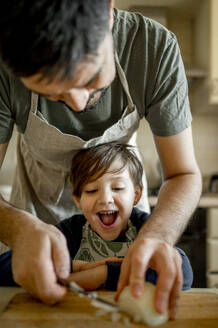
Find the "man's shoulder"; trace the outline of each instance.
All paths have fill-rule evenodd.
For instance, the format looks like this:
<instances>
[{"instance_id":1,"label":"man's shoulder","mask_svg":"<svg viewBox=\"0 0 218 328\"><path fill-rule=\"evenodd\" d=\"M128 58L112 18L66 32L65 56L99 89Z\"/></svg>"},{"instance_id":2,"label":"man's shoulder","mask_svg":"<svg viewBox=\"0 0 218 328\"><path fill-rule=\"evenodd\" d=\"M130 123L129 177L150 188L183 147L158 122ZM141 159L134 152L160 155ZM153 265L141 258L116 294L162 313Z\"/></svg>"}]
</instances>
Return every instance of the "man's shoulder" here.
<instances>
[{"instance_id":1,"label":"man's shoulder","mask_svg":"<svg viewBox=\"0 0 218 328\"><path fill-rule=\"evenodd\" d=\"M129 40L129 38L134 38L135 42L141 42L144 37L144 42L151 46L155 47L157 44L157 42L163 43L164 42L169 43L173 42L177 42L175 35L169 30L167 28L156 21L137 12L133 12L121 10L114 8L114 23L113 32L115 39L118 38L119 42L123 40Z\"/></svg>"},{"instance_id":2,"label":"man's shoulder","mask_svg":"<svg viewBox=\"0 0 218 328\"><path fill-rule=\"evenodd\" d=\"M13 105L13 109L15 112L16 108L16 104L20 105L18 104L20 100L23 108L23 101L26 101L26 97L30 98L29 94L30 95L31 91L27 89L21 81L19 77L17 76L0 60L0 79L1 83L4 87L5 88L1 88L1 93L7 92L11 105ZM19 110L19 106L17 106L18 108Z\"/></svg>"},{"instance_id":3,"label":"man's shoulder","mask_svg":"<svg viewBox=\"0 0 218 328\"><path fill-rule=\"evenodd\" d=\"M18 127L19 132L23 132L25 129L26 123L28 116L28 109L31 108L27 106L28 101L26 100L30 99L29 93L22 83L7 67L1 60L0 62L0 114L1 118L0 125L1 132L0 137L0 143L4 143L10 140L13 130L14 123L16 123Z\"/></svg>"},{"instance_id":4,"label":"man's shoulder","mask_svg":"<svg viewBox=\"0 0 218 328\"><path fill-rule=\"evenodd\" d=\"M1 75L2 73L8 76L10 75L10 72L6 65L4 64L2 60L0 60L0 71Z\"/></svg>"},{"instance_id":5,"label":"man's shoulder","mask_svg":"<svg viewBox=\"0 0 218 328\"><path fill-rule=\"evenodd\" d=\"M21 85L20 86L21 88L25 88L18 77L14 75L4 62L3 63L1 59L0 61L0 76L1 80L4 80L7 85L8 82L8 86L10 83L10 87L11 87L17 83Z\"/></svg>"},{"instance_id":6,"label":"man's shoulder","mask_svg":"<svg viewBox=\"0 0 218 328\"><path fill-rule=\"evenodd\" d=\"M8 94L11 87L11 80L12 76L9 70L4 63L0 60L0 77L1 89L1 93L4 92L8 92Z\"/></svg>"},{"instance_id":7,"label":"man's shoulder","mask_svg":"<svg viewBox=\"0 0 218 328\"><path fill-rule=\"evenodd\" d=\"M0 116L2 117L2 121L0 123L1 132L0 141L1 143L6 141L6 139L10 139L14 123L16 124L19 132L24 134L26 127L27 123L31 106L31 91L25 87L20 78L13 73L1 60L0 62ZM11 129L9 134L8 129Z\"/></svg>"}]
</instances>

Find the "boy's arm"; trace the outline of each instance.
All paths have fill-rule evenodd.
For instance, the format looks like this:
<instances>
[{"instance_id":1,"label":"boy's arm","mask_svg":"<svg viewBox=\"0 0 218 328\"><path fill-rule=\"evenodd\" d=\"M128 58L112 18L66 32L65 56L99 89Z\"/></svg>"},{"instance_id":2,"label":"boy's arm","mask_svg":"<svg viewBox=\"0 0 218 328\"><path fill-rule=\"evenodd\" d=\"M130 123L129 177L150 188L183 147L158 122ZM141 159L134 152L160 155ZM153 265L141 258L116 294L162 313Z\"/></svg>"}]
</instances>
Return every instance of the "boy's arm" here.
<instances>
[{"instance_id":1,"label":"boy's arm","mask_svg":"<svg viewBox=\"0 0 218 328\"><path fill-rule=\"evenodd\" d=\"M102 264L93 268L81 271L75 272L72 273L67 279L69 282L72 281L76 282L79 286L86 290L95 290L104 285L107 278L107 268L106 264Z\"/></svg>"},{"instance_id":2,"label":"boy's arm","mask_svg":"<svg viewBox=\"0 0 218 328\"><path fill-rule=\"evenodd\" d=\"M122 262L112 262L108 261L107 263L106 261L107 269L107 275L104 287L109 290L115 290L117 289L117 285L119 278L121 267Z\"/></svg>"},{"instance_id":3,"label":"boy's arm","mask_svg":"<svg viewBox=\"0 0 218 328\"><path fill-rule=\"evenodd\" d=\"M123 258L113 257L109 257L105 258L102 258L102 259L90 262L78 260L73 260L72 263L72 271L75 272L82 271L95 268L95 267L106 264L108 262L122 262L123 260Z\"/></svg>"},{"instance_id":4,"label":"boy's arm","mask_svg":"<svg viewBox=\"0 0 218 328\"><path fill-rule=\"evenodd\" d=\"M73 273L68 277L68 281L75 281L79 285L86 290L95 290L101 287L111 290L116 290L122 261L122 258L108 257L98 261L90 262L77 261L77 260L72 261Z\"/></svg>"}]
</instances>

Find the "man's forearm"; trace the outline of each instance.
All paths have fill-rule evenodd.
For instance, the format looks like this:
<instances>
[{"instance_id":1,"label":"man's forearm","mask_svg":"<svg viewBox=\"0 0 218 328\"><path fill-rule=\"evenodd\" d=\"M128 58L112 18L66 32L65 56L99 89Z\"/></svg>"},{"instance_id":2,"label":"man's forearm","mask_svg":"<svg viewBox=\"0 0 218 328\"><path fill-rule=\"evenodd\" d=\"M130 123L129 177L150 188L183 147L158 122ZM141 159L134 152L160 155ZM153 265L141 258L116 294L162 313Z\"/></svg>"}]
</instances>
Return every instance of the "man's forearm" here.
<instances>
[{"instance_id":1,"label":"man's forearm","mask_svg":"<svg viewBox=\"0 0 218 328\"><path fill-rule=\"evenodd\" d=\"M193 213L199 201L201 190L201 176L199 171L194 174L186 174L173 177L164 182L160 190L158 197L158 201L148 221L140 230L139 236L153 237L156 238L161 239L172 245L174 245L177 241L185 229L191 216Z\"/></svg>"},{"instance_id":2,"label":"man's forearm","mask_svg":"<svg viewBox=\"0 0 218 328\"><path fill-rule=\"evenodd\" d=\"M0 194L0 240L12 248L16 238L19 234L19 232L20 232L26 228L28 228L28 225L33 227L39 220L35 217L27 212L24 211L14 207L4 200L2 196Z\"/></svg>"}]
</instances>

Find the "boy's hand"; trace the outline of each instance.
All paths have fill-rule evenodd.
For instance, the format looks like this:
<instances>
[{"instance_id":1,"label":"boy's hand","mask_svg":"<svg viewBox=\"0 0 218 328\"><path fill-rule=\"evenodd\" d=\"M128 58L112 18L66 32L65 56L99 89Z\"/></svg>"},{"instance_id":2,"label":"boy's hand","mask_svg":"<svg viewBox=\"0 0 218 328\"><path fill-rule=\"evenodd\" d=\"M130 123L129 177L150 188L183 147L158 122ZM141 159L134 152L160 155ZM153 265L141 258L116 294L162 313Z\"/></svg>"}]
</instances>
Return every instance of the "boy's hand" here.
<instances>
[{"instance_id":1,"label":"boy's hand","mask_svg":"<svg viewBox=\"0 0 218 328\"><path fill-rule=\"evenodd\" d=\"M73 268L73 273L78 272L94 268L98 266L106 264L106 262L122 262L123 260L123 258L112 257L108 257L97 261L89 262L77 260L73 260L72 262Z\"/></svg>"},{"instance_id":2,"label":"boy's hand","mask_svg":"<svg viewBox=\"0 0 218 328\"><path fill-rule=\"evenodd\" d=\"M82 270L83 271L73 272L67 279L69 282L72 281L76 282L79 286L86 290L95 290L105 284L107 277L107 266L106 264L102 264L93 268ZM89 264L93 263L95 262L91 262Z\"/></svg>"}]
</instances>

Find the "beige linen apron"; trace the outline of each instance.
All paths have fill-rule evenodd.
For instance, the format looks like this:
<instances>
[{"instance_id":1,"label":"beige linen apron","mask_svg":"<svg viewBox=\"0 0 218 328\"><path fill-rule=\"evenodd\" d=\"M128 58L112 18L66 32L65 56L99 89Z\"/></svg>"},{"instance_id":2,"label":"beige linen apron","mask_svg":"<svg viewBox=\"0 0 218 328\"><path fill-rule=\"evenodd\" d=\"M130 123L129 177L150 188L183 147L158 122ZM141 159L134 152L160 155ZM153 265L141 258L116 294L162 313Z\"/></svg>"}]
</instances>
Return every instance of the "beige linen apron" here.
<instances>
[{"instance_id":1,"label":"beige linen apron","mask_svg":"<svg viewBox=\"0 0 218 328\"><path fill-rule=\"evenodd\" d=\"M49 124L37 109L38 99L38 95L32 92L31 107L25 133L18 136L17 156L18 158L12 190L11 199L12 204L33 214L45 222L55 224L61 220L80 212L76 207L73 201L71 184L69 178L69 172L72 159L75 153L82 148L86 148L106 142L115 141L122 143L136 144L136 132L138 128L140 119L136 107L133 103L130 95L126 77L116 57L116 63L119 76L128 100L128 105L125 109L121 118L113 125L104 132L102 136L85 141L77 136L62 133L59 129ZM143 210L149 212L149 208L147 196L147 187L144 175L144 194L138 207Z\"/></svg>"}]
</instances>

